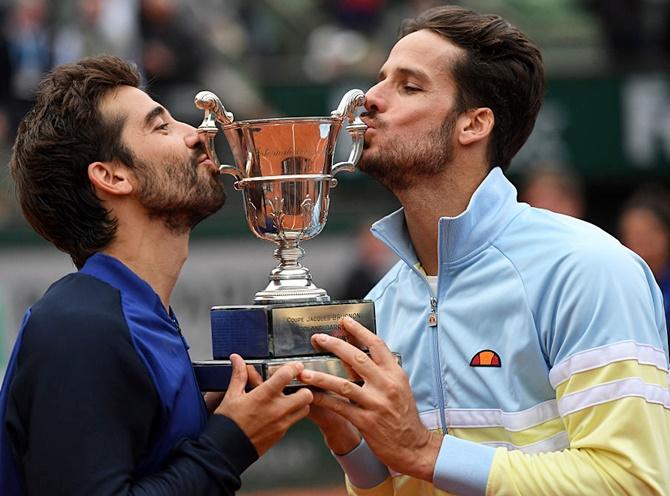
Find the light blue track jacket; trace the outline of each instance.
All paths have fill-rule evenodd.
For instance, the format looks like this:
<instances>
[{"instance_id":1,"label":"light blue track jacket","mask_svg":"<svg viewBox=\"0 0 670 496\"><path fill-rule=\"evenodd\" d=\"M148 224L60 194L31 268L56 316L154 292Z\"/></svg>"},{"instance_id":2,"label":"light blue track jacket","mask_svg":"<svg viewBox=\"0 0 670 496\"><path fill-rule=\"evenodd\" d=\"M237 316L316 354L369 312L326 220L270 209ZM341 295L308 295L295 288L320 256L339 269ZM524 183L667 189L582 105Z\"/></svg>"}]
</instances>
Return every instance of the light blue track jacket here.
<instances>
[{"instance_id":1,"label":"light blue track jacket","mask_svg":"<svg viewBox=\"0 0 670 496\"><path fill-rule=\"evenodd\" d=\"M454 218L440 218L438 292L432 294L409 238L402 209L377 222L371 230L401 258L368 295L375 302L378 333L391 349L401 354L423 424L446 433L434 472L433 489L463 494L605 494L612 491L640 494L670 494L670 401L666 328L661 294L646 263L612 237L591 224L516 202L516 190L499 168L494 168L475 192L465 212ZM363 442L355 451L338 459L347 473L352 494L433 494L430 484L387 472Z\"/></svg>"}]
</instances>

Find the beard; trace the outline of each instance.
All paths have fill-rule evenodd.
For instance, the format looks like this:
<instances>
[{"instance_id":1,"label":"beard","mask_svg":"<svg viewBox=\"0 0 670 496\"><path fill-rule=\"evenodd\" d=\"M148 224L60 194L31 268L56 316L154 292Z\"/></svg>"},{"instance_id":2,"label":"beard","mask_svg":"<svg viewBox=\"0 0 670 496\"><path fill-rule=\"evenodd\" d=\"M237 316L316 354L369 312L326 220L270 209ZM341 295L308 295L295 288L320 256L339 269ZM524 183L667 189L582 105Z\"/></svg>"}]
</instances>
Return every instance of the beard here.
<instances>
[{"instance_id":1,"label":"beard","mask_svg":"<svg viewBox=\"0 0 670 496\"><path fill-rule=\"evenodd\" d=\"M199 173L198 151L188 160L180 159L175 156L162 163L151 165L137 160L135 170L139 182L138 199L148 213L150 218L162 220L169 229L178 234L189 231L200 222L217 211L224 205L226 197L223 183L219 175L207 174L206 177Z\"/></svg>"},{"instance_id":2,"label":"beard","mask_svg":"<svg viewBox=\"0 0 670 496\"><path fill-rule=\"evenodd\" d=\"M394 193L406 190L412 187L422 180L432 178L446 169L453 159L454 151L452 137L458 115L457 112L450 112L439 127L430 131L419 142L412 142L408 140L393 140L377 152L365 151L368 147L368 141L364 146L364 151L359 164L359 169L366 173ZM375 128L383 130L386 125L377 119ZM371 112L370 117L374 119L375 115Z\"/></svg>"}]
</instances>

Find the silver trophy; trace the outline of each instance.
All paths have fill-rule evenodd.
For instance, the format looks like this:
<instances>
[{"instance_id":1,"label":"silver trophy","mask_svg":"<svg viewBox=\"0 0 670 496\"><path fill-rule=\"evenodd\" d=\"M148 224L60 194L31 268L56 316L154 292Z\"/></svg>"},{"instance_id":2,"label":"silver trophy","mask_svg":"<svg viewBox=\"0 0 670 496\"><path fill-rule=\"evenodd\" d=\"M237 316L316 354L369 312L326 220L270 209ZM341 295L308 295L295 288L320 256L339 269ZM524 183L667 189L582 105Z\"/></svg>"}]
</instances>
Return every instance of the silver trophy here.
<instances>
[{"instance_id":1,"label":"silver trophy","mask_svg":"<svg viewBox=\"0 0 670 496\"><path fill-rule=\"evenodd\" d=\"M373 331L375 327L373 302L362 300L351 300L332 302L326 291L313 283L310 270L299 263L305 252L299 244L318 235L326 224L329 206L329 190L337 185L335 174L344 171L353 171L362 153L366 126L355 114L355 110L364 103L364 92L354 88L345 94L336 110L328 117L285 118L236 121L213 92L203 91L195 96L195 105L204 111L204 118L197 131L203 134L207 152L221 173L233 175L236 179L235 188L241 191L248 225L255 236L278 244L274 256L280 262L270 274L268 287L256 293L253 305L214 306L211 311L214 360L194 362L201 390L221 390L226 388L230 377L230 363L227 359L231 353L239 353L266 378L286 361L301 360L306 367L357 380L336 357L319 354L310 345L310 335L321 331L344 338L337 322L348 314ZM333 164L335 144L343 124L352 138L352 149L347 161ZM214 141L219 131L220 126L233 154L234 165L221 164L216 154Z\"/></svg>"}]
</instances>

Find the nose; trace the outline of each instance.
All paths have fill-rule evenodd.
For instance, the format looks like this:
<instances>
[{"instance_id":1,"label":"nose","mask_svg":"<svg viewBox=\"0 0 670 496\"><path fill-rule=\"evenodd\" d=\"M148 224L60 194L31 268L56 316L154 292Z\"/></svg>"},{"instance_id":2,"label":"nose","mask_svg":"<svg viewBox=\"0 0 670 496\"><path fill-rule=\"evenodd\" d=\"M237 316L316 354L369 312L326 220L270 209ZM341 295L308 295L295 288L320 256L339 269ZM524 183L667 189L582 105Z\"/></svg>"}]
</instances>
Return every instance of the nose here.
<instances>
[{"instance_id":1,"label":"nose","mask_svg":"<svg viewBox=\"0 0 670 496\"><path fill-rule=\"evenodd\" d=\"M382 89L383 81L380 81L369 89L366 93L365 98L365 107L367 112L383 112L386 108L385 101L382 96Z\"/></svg>"},{"instance_id":2,"label":"nose","mask_svg":"<svg viewBox=\"0 0 670 496\"><path fill-rule=\"evenodd\" d=\"M180 123L184 128L184 141L187 147L193 149L200 148L203 144L203 136L197 132L196 128L185 123Z\"/></svg>"}]
</instances>

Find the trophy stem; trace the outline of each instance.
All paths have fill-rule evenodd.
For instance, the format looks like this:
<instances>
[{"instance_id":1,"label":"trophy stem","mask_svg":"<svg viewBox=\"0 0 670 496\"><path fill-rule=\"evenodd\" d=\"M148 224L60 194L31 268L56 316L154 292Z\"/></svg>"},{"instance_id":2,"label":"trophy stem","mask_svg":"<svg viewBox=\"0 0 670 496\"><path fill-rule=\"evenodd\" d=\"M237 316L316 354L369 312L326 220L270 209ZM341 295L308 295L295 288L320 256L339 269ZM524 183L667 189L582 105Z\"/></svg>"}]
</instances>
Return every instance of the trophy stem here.
<instances>
[{"instance_id":1,"label":"trophy stem","mask_svg":"<svg viewBox=\"0 0 670 496\"><path fill-rule=\"evenodd\" d=\"M326 291L315 286L308 268L301 265L299 261L304 255L304 250L299 245L299 240L284 240L279 240L279 245L273 255L280 263L273 270L270 275L270 283L266 288L255 295L255 303L261 304L278 303L329 302L330 298Z\"/></svg>"},{"instance_id":2,"label":"trophy stem","mask_svg":"<svg viewBox=\"0 0 670 496\"><path fill-rule=\"evenodd\" d=\"M297 240L281 240L278 247L274 252L274 258L281 262L277 268L281 268L282 270L297 269L303 268L299 261L304 255L304 249L300 247Z\"/></svg>"}]
</instances>

